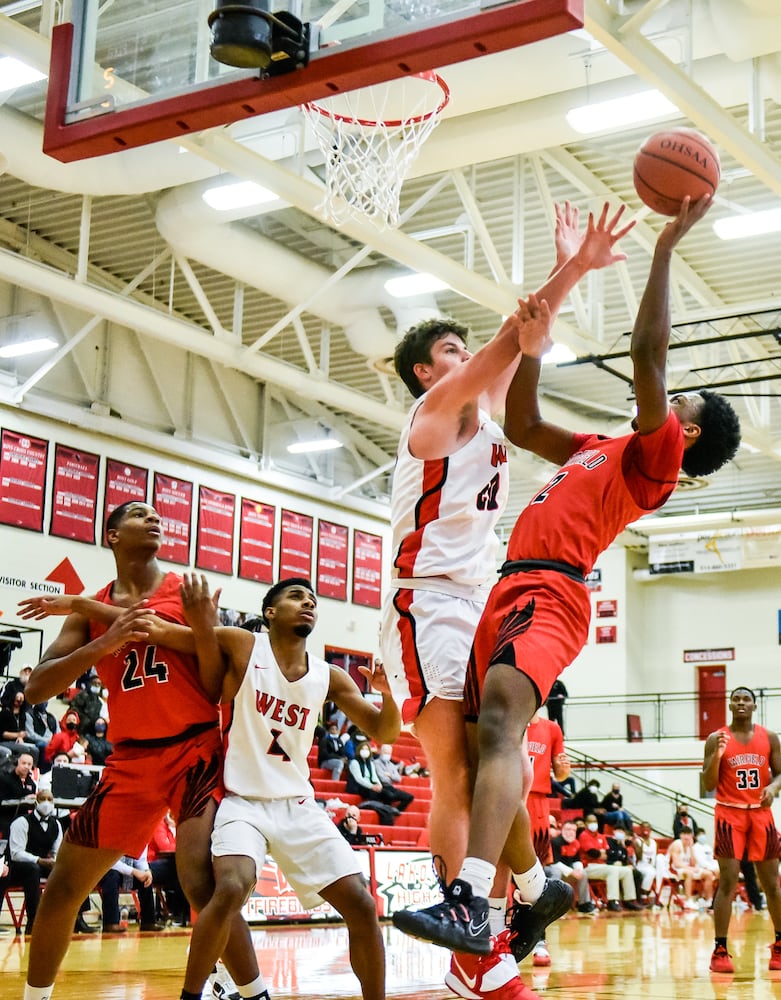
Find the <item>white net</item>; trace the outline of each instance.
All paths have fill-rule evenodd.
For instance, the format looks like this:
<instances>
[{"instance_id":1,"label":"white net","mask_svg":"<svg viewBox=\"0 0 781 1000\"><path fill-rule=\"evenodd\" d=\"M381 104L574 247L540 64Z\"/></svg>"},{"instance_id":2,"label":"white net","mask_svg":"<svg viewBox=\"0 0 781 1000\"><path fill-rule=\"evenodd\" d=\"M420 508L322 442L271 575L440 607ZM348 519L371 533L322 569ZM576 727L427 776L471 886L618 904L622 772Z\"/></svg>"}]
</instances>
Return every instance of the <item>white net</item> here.
<instances>
[{"instance_id":1,"label":"white net","mask_svg":"<svg viewBox=\"0 0 781 1000\"><path fill-rule=\"evenodd\" d=\"M326 189L321 209L338 224L358 215L371 217L381 228L398 226L401 188L408 171L422 145L439 122L441 113L450 98L447 86L434 72L413 76L306 104L303 108L324 157Z\"/></svg>"}]
</instances>

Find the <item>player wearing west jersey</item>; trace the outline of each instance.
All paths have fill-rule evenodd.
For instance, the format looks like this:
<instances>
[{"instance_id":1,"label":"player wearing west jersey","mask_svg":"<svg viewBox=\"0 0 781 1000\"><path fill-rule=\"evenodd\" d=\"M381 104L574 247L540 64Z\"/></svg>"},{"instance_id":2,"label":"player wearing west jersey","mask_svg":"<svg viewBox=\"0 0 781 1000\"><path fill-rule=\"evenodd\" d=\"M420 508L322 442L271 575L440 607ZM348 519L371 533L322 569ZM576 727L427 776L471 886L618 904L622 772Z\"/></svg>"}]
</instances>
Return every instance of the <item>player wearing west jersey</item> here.
<instances>
[{"instance_id":1,"label":"player wearing west jersey","mask_svg":"<svg viewBox=\"0 0 781 1000\"><path fill-rule=\"evenodd\" d=\"M715 946L710 966L713 972L733 972L734 967L727 948L727 939L733 899L738 880L741 859L753 861L767 899L767 907L775 928L775 942L771 945L770 970L781 970L781 893L778 882L778 862L781 846L771 807L781 787L781 749L777 734L753 723L756 702L753 690L738 686L730 695L731 723L708 736L704 749L703 784L706 790L716 792L714 852L719 864L719 882L713 905L715 930Z\"/></svg>"},{"instance_id":2,"label":"player wearing west jersey","mask_svg":"<svg viewBox=\"0 0 781 1000\"><path fill-rule=\"evenodd\" d=\"M108 869L124 854L140 855L168 808L177 819L177 867L182 887L191 905L198 911L210 898L213 886L208 843L221 787L222 754L216 699L210 699L200 682L195 656L179 654L163 643L163 635L181 631L191 641L189 629L184 628L178 577L163 572L156 560L162 538L160 516L147 503L129 502L113 510L106 523L106 537L116 561L117 577L93 598L34 598L23 601L22 617L68 614L60 633L30 677L27 690L38 703L66 689L74 679L96 664L108 690L113 750L99 784L76 816L61 847L35 920L24 1000L48 1000L80 905ZM246 923L239 917L226 929L224 959L243 996L259 998L265 990Z\"/></svg>"},{"instance_id":3,"label":"player wearing west jersey","mask_svg":"<svg viewBox=\"0 0 781 1000\"><path fill-rule=\"evenodd\" d=\"M444 946L484 954L490 946L490 934L479 928L499 858L510 862L524 908L516 908L510 927L512 951L517 960L529 952L548 924L571 906L571 891L561 883L547 880L533 849L528 814L523 803L522 739L534 711L546 698L555 679L577 656L587 639L591 608L585 580L600 554L631 521L662 505L674 490L681 466L691 475L710 474L735 455L740 439L738 419L727 400L705 391L668 397L665 371L671 328L669 305L670 266L675 245L708 210L709 197L692 204L686 198L677 217L660 232L630 343L637 411L634 434L612 439L595 434L577 434L542 419L538 395L542 355L548 347L524 352L507 395L505 431L510 441L559 466L559 470L520 514L508 546L508 557L477 629L465 687L465 711L478 715L478 761L466 858L457 878L450 883L441 906L393 914L395 926ZM593 239L606 225L607 205L598 222L591 216L580 254L588 255ZM545 318L531 298L525 311L530 324ZM617 225L620 211L605 231Z\"/></svg>"},{"instance_id":4,"label":"player wearing west jersey","mask_svg":"<svg viewBox=\"0 0 781 1000\"><path fill-rule=\"evenodd\" d=\"M393 742L400 731L400 717L381 667L360 668L383 697L380 709L365 700L349 674L306 652L306 641L317 621L317 602L308 579L285 578L270 589L263 602L262 614L269 633L256 635L239 628L213 628L213 606L205 578L186 577L181 593L198 652L201 679L206 690L235 707L226 727L225 795L216 818L212 840L215 892L195 923L185 976L184 1000L199 997L205 981L223 947L227 930L256 884L267 853L271 854L305 906L313 907L327 900L346 919L350 941L350 960L360 983L364 1000L383 1000L385 993L384 948L373 899L365 887L358 858L326 813L315 803L307 761L323 702L330 701L377 742Z\"/></svg>"}]
</instances>

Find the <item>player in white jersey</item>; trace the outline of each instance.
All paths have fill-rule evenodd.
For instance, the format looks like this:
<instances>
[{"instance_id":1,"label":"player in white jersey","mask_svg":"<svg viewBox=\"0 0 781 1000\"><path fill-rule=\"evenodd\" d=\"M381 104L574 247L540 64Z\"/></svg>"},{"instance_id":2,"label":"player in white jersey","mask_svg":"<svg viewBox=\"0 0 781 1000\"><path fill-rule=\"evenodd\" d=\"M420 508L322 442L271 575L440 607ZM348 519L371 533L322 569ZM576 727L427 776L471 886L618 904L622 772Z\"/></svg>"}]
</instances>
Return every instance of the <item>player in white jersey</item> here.
<instances>
[{"instance_id":1,"label":"player in white jersey","mask_svg":"<svg viewBox=\"0 0 781 1000\"><path fill-rule=\"evenodd\" d=\"M263 602L263 618L269 633L254 634L239 628L213 627L214 607L205 578L185 575L181 598L198 649L200 678L207 691L225 703L234 702L232 717L226 725L225 797L219 807L212 837L215 891L194 926L182 997L197 996L223 948L227 929L253 889L267 853L271 854L305 906L313 907L327 900L346 920L350 941L350 958L365 1000L383 1000L385 993L384 949L374 902L366 888L354 853L324 810L315 803L307 761L322 704L328 699L377 742L394 742L400 730L400 717L381 667L360 668L383 698L380 709L365 700L349 674L306 652L306 641L317 621L317 601L309 581L298 577L282 580L269 590Z\"/></svg>"}]
</instances>

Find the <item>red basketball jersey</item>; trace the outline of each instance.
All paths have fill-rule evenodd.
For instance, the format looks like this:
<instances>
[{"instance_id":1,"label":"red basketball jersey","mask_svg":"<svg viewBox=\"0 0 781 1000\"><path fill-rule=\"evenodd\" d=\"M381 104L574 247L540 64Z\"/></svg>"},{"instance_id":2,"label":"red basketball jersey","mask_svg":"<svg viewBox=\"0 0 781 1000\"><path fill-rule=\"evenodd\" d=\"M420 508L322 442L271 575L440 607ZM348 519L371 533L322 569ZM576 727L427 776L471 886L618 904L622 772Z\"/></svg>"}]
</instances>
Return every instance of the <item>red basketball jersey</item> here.
<instances>
[{"instance_id":1,"label":"red basketball jersey","mask_svg":"<svg viewBox=\"0 0 781 1000\"><path fill-rule=\"evenodd\" d=\"M734 737L729 727L722 727L730 738L724 753L720 761L716 798L718 803L748 806L758 806L760 802L761 792L771 781L773 776L770 765L771 748L767 730L761 726L754 725L751 739L746 743L741 742Z\"/></svg>"},{"instance_id":2,"label":"red basketball jersey","mask_svg":"<svg viewBox=\"0 0 781 1000\"><path fill-rule=\"evenodd\" d=\"M665 502L676 485L683 455L683 435L679 420L671 410L664 425L648 435L633 434L616 438L607 438L596 435L573 435L573 453L540 493L533 498L521 513L512 532L507 551L507 560L546 559L566 563L586 573L591 571L598 557L627 525ZM644 496L647 506L641 506L634 497Z\"/></svg>"},{"instance_id":3,"label":"red basketball jersey","mask_svg":"<svg viewBox=\"0 0 781 1000\"><path fill-rule=\"evenodd\" d=\"M107 689L110 718L110 738L115 745L127 740L154 740L175 737L194 725L206 723L218 723L218 707L210 701L200 683L196 657L142 642L134 642L102 658L96 665L99 676ZM168 572L157 591L149 599L149 606L160 618L179 624L185 624L179 591L181 576ZM110 605L114 604L111 595L113 581L96 594L96 599ZM90 634L93 639L105 633L107 626L97 622L90 622Z\"/></svg>"},{"instance_id":4,"label":"red basketball jersey","mask_svg":"<svg viewBox=\"0 0 781 1000\"><path fill-rule=\"evenodd\" d=\"M527 728L528 753L533 766L533 781L530 792L549 796L551 793L551 774L553 757L564 752L563 736L561 728L556 723L544 718L541 718L529 724Z\"/></svg>"}]
</instances>

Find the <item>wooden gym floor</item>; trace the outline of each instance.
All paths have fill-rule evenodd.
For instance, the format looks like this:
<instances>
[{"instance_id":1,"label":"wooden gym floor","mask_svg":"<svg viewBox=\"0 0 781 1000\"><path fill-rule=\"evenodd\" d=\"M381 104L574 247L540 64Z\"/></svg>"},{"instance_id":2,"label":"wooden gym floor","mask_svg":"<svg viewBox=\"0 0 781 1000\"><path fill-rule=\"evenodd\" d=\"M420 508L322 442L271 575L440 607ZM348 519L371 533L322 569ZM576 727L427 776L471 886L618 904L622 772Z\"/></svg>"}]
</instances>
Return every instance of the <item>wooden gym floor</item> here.
<instances>
[{"instance_id":1,"label":"wooden gym floor","mask_svg":"<svg viewBox=\"0 0 781 1000\"><path fill-rule=\"evenodd\" d=\"M768 913L743 912L733 914L730 943L736 974L716 977L707 970L713 943L712 918L706 913L673 913L657 910L638 914L569 916L549 929L548 941L553 961L550 969L533 969L530 957L521 966L522 979L546 1000L750 1000L781 1000L781 973L767 972L768 946L774 935ZM53 1000L175 1000L179 996L190 931L171 929L156 935L139 934L132 923L127 935L75 937L55 989ZM252 930L262 970L270 986L272 998L356 998L357 984L347 960L347 934L341 925L297 925ZM453 996L442 983L448 957L444 950L407 938L388 925L385 929L388 998L411 1000L438 1000ZM28 943L23 936L0 936L0 1000L21 1000Z\"/></svg>"}]
</instances>

